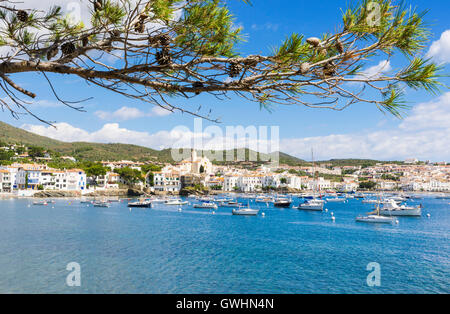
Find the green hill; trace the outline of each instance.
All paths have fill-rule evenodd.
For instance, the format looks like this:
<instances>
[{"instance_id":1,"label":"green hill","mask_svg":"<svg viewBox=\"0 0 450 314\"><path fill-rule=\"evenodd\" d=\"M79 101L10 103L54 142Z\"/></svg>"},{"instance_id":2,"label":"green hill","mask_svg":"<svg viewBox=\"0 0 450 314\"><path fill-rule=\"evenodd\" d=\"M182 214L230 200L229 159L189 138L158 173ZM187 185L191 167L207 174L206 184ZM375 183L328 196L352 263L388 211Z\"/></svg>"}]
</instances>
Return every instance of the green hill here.
<instances>
[{"instance_id":1,"label":"green hill","mask_svg":"<svg viewBox=\"0 0 450 314\"><path fill-rule=\"evenodd\" d=\"M0 122L0 142L23 144L29 146L39 146L52 151L60 153L62 155L67 155L72 156L79 160L87 160L91 161L108 160L112 161L117 160L157 161L158 162L173 162L171 155L171 149L157 150L145 147L135 145L114 143L109 144L81 142L63 142L29 132L2 122ZM280 163L283 164L295 165L305 163L302 160L284 153L279 153ZM267 160L267 155L259 153L257 153L257 160ZM245 160L249 160L250 150L245 148ZM229 151L219 151L215 154L226 156ZM237 156L236 149L231 153ZM224 164L227 162L216 162L219 164Z\"/></svg>"}]
</instances>

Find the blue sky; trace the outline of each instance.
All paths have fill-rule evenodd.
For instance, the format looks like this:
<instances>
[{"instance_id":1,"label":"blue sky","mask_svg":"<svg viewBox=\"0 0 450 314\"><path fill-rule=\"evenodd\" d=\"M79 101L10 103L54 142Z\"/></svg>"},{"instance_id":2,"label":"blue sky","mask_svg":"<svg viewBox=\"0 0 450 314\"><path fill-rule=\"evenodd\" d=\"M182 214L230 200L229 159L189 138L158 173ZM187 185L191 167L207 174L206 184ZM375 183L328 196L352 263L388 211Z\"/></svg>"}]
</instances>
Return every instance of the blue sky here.
<instances>
[{"instance_id":1,"label":"blue sky","mask_svg":"<svg viewBox=\"0 0 450 314\"><path fill-rule=\"evenodd\" d=\"M236 97L223 101L202 94L189 104L195 109L201 104L207 112L211 107L213 116L220 117L223 125L275 125L280 127L280 149L302 158L309 158L310 147L314 147L320 159L352 157L357 158L400 159L411 157L434 160L450 160L450 142L441 138L447 138L450 130L450 122L442 117L450 117L450 101L445 96L449 89L444 89L442 97L407 90L406 98L414 108L407 113L409 117L402 121L385 114L369 104L356 104L342 112L306 108L298 106L278 106L271 112L259 109L259 105ZM52 130L31 117L24 116L19 120L12 119L7 113L2 113L1 121L62 140L92 140L102 142L130 142L160 149L170 143L166 138L173 128L182 125L193 129L193 117L178 113L167 115L144 104L89 85L76 77L51 75L60 97L67 100L75 100L92 97L93 99L83 104L87 112L81 113L59 105L42 76L23 74L13 76L19 83L38 94L37 103L31 106L33 112L57 123L59 130ZM248 40L238 46L242 54L267 54L292 32L318 37L325 32L332 32L341 22L340 10L347 6L348 1L335 0L315 1L295 1L253 0L251 7L237 0L230 0L229 5L236 18L236 24L242 26ZM450 30L448 0L414 0L405 2L422 10L429 10L427 17L434 35L432 42L439 40L445 31ZM449 62L447 40L436 43L441 50L436 56L442 62ZM403 66L402 58L394 58L389 65L394 69ZM184 99L172 99L176 104L185 104ZM429 113L426 109L431 102L435 112ZM375 66L384 59L377 58L370 66ZM444 84L449 85L449 79L443 79ZM128 109L114 113L123 107ZM100 132L105 125L109 127ZM450 73L447 65L445 72ZM109 136L103 136L109 130ZM59 1L43 1L50 3Z\"/></svg>"}]
</instances>

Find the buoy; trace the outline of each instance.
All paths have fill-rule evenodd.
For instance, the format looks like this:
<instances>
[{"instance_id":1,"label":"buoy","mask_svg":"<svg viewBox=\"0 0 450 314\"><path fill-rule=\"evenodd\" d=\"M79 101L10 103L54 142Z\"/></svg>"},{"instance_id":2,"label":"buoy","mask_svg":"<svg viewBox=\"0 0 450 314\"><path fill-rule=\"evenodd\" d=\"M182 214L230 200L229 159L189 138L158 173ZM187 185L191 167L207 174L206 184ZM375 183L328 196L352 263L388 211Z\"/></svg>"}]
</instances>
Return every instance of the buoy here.
<instances>
[{"instance_id":1,"label":"buoy","mask_svg":"<svg viewBox=\"0 0 450 314\"><path fill-rule=\"evenodd\" d=\"M182 210L182 208L179 208L178 211L181 212Z\"/></svg>"},{"instance_id":2,"label":"buoy","mask_svg":"<svg viewBox=\"0 0 450 314\"><path fill-rule=\"evenodd\" d=\"M331 218L333 222L334 220L335 222L335 217L334 216Z\"/></svg>"},{"instance_id":3,"label":"buoy","mask_svg":"<svg viewBox=\"0 0 450 314\"><path fill-rule=\"evenodd\" d=\"M326 207L325 212L328 212L328 209Z\"/></svg>"},{"instance_id":4,"label":"buoy","mask_svg":"<svg viewBox=\"0 0 450 314\"><path fill-rule=\"evenodd\" d=\"M30 205L27 206L30 207Z\"/></svg>"},{"instance_id":5,"label":"buoy","mask_svg":"<svg viewBox=\"0 0 450 314\"><path fill-rule=\"evenodd\" d=\"M215 211L212 211L212 214L215 214Z\"/></svg>"},{"instance_id":6,"label":"buoy","mask_svg":"<svg viewBox=\"0 0 450 314\"><path fill-rule=\"evenodd\" d=\"M398 224L399 224L399 220L396 220L395 223Z\"/></svg>"},{"instance_id":7,"label":"buoy","mask_svg":"<svg viewBox=\"0 0 450 314\"><path fill-rule=\"evenodd\" d=\"M427 217L430 218L432 216L429 214L427 214Z\"/></svg>"},{"instance_id":8,"label":"buoy","mask_svg":"<svg viewBox=\"0 0 450 314\"><path fill-rule=\"evenodd\" d=\"M331 216L334 216L334 214L335 213L331 212Z\"/></svg>"},{"instance_id":9,"label":"buoy","mask_svg":"<svg viewBox=\"0 0 450 314\"><path fill-rule=\"evenodd\" d=\"M265 215L264 211L262 214L263 218Z\"/></svg>"}]
</instances>

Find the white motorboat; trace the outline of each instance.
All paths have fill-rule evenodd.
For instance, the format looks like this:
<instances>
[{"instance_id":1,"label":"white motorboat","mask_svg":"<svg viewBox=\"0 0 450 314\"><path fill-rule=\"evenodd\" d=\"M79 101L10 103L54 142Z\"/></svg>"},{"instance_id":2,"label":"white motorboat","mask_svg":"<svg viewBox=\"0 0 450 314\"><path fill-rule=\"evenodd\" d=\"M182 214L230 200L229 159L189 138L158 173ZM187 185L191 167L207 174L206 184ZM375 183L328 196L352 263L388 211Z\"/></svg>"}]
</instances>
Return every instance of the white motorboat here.
<instances>
[{"instance_id":1,"label":"white motorboat","mask_svg":"<svg viewBox=\"0 0 450 314\"><path fill-rule=\"evenodd\" d=\"M326 200L327 204L329 202L346 202L346 198L340 198L337 197L333 198L327 198Z\"/></svg>"},{"instance_id":2,"label":"white motorboat","mask_svg":"<svg viewBox=\"0 0 450 314\"><path fill-rule=\"evenodd\" d=\"M312 200L310 200L306 201L298 206L299 207L295 207L296 209L303 210L318 211L322 211L323 209L323 201L314 199Z\"/></svg>"},{"instance_id":3,"label":"white motorboat","mask_svg":"<svg viewBox=\"0 0 450 314\"><path fill-rule=\"evenodd\" d=\"M195 204L194 204L193 208L210 209L216 209L218 208L217 204L210 202L203 202L205 203Z\"/></svg>"},{"instance_id":4,"label":"white motorboat","mask_svg":"<svg viewBox=\"0 0 450 314\"><path fill-rule=\"evenodd\" d=\"M33 205L44 205L42 206L48 205L47 201L43 200L45 201L35 201L34 200Z\"/></svg>"},{"instance_id":5,"label":"white motorboat","mask_svg":"<svg viewBox=\"0 0 450 314\"><path fill-rule=\"evenodd\" d=\"M220 202L219 205L220 207L237 208L241 207L242 205L241 206L238 202L232 201L228 202Z\"/></svg>"},{"instance_id":6,"label":"white motorboat","mask_svg":"<svg viewBox=\"0 0 450 314\"><path fill-rule=\"evenodd\" d=\"M366 199L361 201L363 202L361 203L372 204L377 204L378 202L377 200L373 199Z\"/></svg>"},{"instance_id":7,"label":"white motorboat","mask_svg":"<svg viewBox=\"0 0 450 314\"><path fill-rule=\"evenodd\" d=\"M394 222L393 218L384 216L376 215L370 215L366 216L360 216L356 218L356 222L377 223L392 223Z\"/></svg>"},{"instance_id":8,"label":"white motorboat","mask_svg":"<svg viewBox=\"0 0 450 314\"><path fill-rule=\"evenodd\" d=\"M422 208L420 205L414 207L410 206L403 205L399 205L393 199L388 202L384 204L382 208L379 211L381 215L390 216L421 216L421 212Z\"/></svg>"},{"instance_id":9,"label":"white motorboat","mask_svg":"<svg viewBox=\"0 0 450 314\"><path fill-rule=\"evenodd\" d=\"M270 197L262 197L260 196L255 199L255 202L260 203L269 203L274 202L274 198Z\"/></svg>"},{"instance_id":10,"label":"white motorboat","mask_svg":"<svg viewBox=\"0 0 450 314\"><path fill-rule=\"evenodd\" d=\"M187 205L188 203L188 201L184 201L175 199L176 200L169 200L165 201L164 205Z\"/></svg>"},{"instance_id":11,"label":"white motorboat","mask_svg":"<svg viewBox=\"0 0 450 314\"><path fill-rule=\"evenodd\" d=\"M108 202L104 201L100 202L94 202L93 205L95 207L100 207L109 208L110 206L110 204Z\"/></svg>"},{"instance_id":12,"label":"white motorboat","mask_svg":"<svg viewBox=\"0 0 450 314\"><path fill-rule=\"evenodd\" d=\"M255 209L247 208L243 208L241 209L233 209L232 212L233 215L252 216L256 216L259 212L259 210Z\"/></svg>"}]
</instances>

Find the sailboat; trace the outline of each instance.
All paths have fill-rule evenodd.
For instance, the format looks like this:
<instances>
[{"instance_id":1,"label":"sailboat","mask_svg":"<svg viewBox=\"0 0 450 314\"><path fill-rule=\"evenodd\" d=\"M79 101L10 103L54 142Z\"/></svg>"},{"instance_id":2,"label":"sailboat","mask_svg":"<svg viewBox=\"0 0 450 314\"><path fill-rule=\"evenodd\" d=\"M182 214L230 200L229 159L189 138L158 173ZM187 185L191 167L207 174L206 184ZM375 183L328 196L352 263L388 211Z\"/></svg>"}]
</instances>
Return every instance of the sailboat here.
<instances>
[{"instance_id":1,"label":"sailboat","mask_svg":"<svg viewBox=\"0 0 450 314\"><path fill-rule=\"evenodd\" d=\"M314 197L310 200L305 200L305 202L294 208L301 210L318 211L323 211L323 209L324 201L320 199L320 200L316 198L316 193L317 183L315 177L315 165L314 161L313 150L311 150L312 155L313 169L314 177L313 175L314 182L314 186L313 193Z\"/></svg>"},{"instance_id":2,"label":"sailboat","mask_svg":"<svg viewBox=\"0 0 450 314\"><path fill-rule=\"evenodd\" d=\"M394 221L395 220L391 217L381 216L380 213L380 206L381 200L379 200L378 204L377 202L376 212L365 216L358 216L356 219L357 222L374 223L391 223L391 225Z\"/></svg>"}]
</instances>

